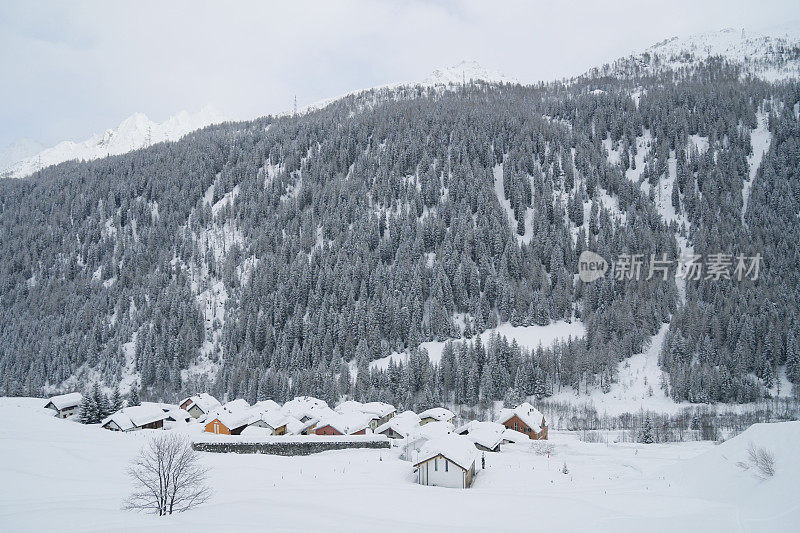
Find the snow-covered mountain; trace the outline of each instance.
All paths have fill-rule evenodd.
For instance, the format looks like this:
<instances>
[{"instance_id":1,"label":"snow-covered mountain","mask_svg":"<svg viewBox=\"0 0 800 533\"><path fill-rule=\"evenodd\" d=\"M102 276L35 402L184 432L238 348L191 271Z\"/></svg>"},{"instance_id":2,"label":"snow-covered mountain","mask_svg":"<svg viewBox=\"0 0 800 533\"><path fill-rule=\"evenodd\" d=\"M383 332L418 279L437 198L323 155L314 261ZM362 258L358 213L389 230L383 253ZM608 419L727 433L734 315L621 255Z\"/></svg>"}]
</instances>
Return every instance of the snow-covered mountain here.
<instances>
[{"instance_id":1,"label":"snow-covered mountain","mask_svg":"<svg viewBox=\"0 0 800 533\"><path fill-rule=\"evenodd\" d=\"M800 77L800 27L792 26L766 33L730 28L682 37L672 37L651 46L640 53L623 58L614 63L591 71L604 75L612 74L617 75L635 72L655 72L668 68L677 69L696 65L710 57L720 56L741 66L743 75L751 75L769 81Z\"/></svg>"},{"instance_id":2,"label":"snow-covered mountain","mask_svg":"<svg viewBox=\"0 0 800 533\"><path fill-rule=\"evenodd\" d=\"M118 155L159 142L177 140L190 132L212 124L224 121L224 116L220 111L212 107L206 107L195 113L181 112L160 123L154 122L142 113L136 113L122 121L116 129L109 129L100 134L96 134L83 142L63 141L52 147L36 152L29 151L23 159L9 158L9 165L4 164L0 173L1 178L22 178L48 166L71 160L90 160L112 155Z\"/></svg>"}]
</instances>

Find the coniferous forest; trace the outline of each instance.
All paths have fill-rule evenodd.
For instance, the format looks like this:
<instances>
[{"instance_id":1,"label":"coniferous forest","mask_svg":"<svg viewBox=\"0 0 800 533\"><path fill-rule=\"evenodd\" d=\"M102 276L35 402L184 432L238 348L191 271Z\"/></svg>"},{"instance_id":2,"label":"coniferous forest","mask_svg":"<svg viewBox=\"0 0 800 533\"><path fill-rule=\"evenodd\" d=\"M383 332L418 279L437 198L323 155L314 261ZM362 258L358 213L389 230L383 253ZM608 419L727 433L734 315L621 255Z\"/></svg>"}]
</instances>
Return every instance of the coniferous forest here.
<instances>
[{"instance_id":1,"label":"coniferous forest","mask_svg":"<svg viewBox=\"0 0 800 533\"><path fill-rule=\"evenodd\" d=\"M113 388L126 380L144 400L173 397L201 390L248 399L314 394L332 402L343 394L417 409L446 402L469 405L534 395L542 399L567 386L582 391L613 384L621 361L644 350L663 324L670 324L659 360L667 376L660 384L673 399L695 402L745 402L766 398L783 376L800 389L800 86L797 81L770 83L743 75L737 66L715 58L692 68L651 70L629 64L570 80L529 86L475 82L447 89L422 86L366 91L305 113L211 126L171 142L96 161L62 163L22 180L0 179L0 395L39 395L56 389L83 388L96 381ZM577 278L578 255L593 250L611 262L621 254L676 258L687 253L763 256L758 279L615 279L613 272L589 284ZM530 350L497 335L484 342L476 334L499 324L546 325L561 320L585 325L585 336ZM437 363L416 348L422 341L450 339ZM409 349L407 361L370 370L370 361ZM755 136L769 139L764 157L754 151Z\"/></svg>"}]
</instances>

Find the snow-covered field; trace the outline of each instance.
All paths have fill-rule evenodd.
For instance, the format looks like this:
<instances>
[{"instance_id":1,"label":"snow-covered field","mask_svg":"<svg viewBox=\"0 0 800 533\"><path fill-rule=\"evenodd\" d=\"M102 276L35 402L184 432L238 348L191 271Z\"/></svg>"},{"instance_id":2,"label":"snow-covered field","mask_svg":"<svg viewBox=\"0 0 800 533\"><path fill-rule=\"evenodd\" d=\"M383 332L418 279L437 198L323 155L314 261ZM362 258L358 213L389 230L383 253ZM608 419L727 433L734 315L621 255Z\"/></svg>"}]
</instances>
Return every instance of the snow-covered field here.
<instances>
[{"instance_id":1,"label":"snow-covered field","mask_svg":"<svg viewBox=\"0 0 800 533\"><path fill-rule=\"evenodd\" d=\"M526 446L516 445L486 455L486 469L479 472L473 488L465 490L420 486L414 483L411 464L397 459L395 450L347 450L302 457L220 454L202 454L202 462L211 468L210 480L215 492L211 500L194 511L162 518L119 510L130 488L125 472L127 463L154 431L120 434L49 417L38 399L2 398L0 402L0 481L0 531L303 531L321 529L332 531L632 531L764 532L795 531L800 515L797 485L800 463L796 443L800 438L800 422L753 426L743 434L718 446L705 442L654 445L582 443L572 433L552 432L550 442L555 448L551 458L535 454ZM774 452L777 474L764 482L737 467L751 441ZM560 472L565 461L569 474Z\"/></svg>"}]
</instances>

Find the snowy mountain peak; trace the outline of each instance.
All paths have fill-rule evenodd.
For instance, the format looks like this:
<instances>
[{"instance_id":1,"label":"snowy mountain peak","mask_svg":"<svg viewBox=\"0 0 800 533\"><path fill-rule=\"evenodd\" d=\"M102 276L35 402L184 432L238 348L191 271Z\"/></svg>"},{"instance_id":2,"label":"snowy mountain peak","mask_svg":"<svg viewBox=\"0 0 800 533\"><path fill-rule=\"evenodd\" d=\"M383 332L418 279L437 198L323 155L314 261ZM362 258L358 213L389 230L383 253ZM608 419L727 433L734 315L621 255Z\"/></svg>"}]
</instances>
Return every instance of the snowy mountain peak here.
<instances>
[{"instance_id":1,"label":"snowy mountain peak","mask_svg":"<svg viewBox=\"0 0 800 533\"><path fill-rule=\"evenodd\" d=\"M64 141L54 146L35 153L30 151L20 158L3 161L3 168L0 172L1 178L22 178L48 166L72 160L90 160L112 155L118 155L163 141L175 141L192 131L202 128L208 125L224 121L224 116L218 109L208 106L195 113L181 112L160 123L152 121L144 113L135 113L122 121L116 129L109 129L82 142Z\"/></svg>"},{"instance_id":2,"label":"snowy mountain peak","mask_svg":"<svg viewBox=\"0 0 800 533\"><path fill-rule=\"evenodd\" d=\"M515 79L508 77L501 73L491 70L485 68L475 61L463 61L450 67L440 68L435 70L423 81L423 85L458 85L466 82L475 81L483 81L493 83L518 83Z\"/></svg>"}]
</instances>

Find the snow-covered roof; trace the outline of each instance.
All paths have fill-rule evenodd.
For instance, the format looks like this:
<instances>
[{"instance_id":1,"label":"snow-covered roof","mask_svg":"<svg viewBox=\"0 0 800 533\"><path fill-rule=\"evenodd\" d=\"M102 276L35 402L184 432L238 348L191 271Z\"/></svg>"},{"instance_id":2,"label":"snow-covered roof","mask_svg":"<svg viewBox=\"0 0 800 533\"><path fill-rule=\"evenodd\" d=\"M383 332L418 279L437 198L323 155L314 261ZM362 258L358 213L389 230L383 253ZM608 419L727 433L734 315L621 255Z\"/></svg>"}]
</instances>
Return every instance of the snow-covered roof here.
<instances>
[{"instance_id":1,"label":"snow-covered roof","mask_svg":"<svg viewBox=\"0 0 800 533\"><path fill-rule=\"evenodd\" d=\"M139 406L127 407L122 409L123 413L128 416L135 426L140 427L160 420L164 420L167 416L165 412L159 408L150 406L141 405Z\"/></svg>"},{"instance_id":2,"label":"snow-covered roof","mask_svg":"<svg viewBox=\"0 0 800 533\"><path fill-rule=\"evenodd\" d=\"M442 436L448 435L453 433L453 424L449 422L435 421L419 427L416 429L406 437L409 444L420 443Z\"/></svg>"},{"instance_id":3,"label":"snow-covered roof","mask_svg":"<svg viewBox=\"0 0 800 533\"><path fill-rule=\"evenodd\" d=\"M289 416L286 417L287 432L295 435L299 435L310 427L316 424L317 420L313 418L308 420L304 422L296 418Z\"/></svg>"},{"instance_id":4,"label":"snow-covered roof","mask_svg":"<svg viewBox=\"0 0 800 533\"><path fill-rule=\"evenodd\" d=\"M374 433L382 433L391 428L397 433L403 435L404 437L409 435L420 429L420 420L418 415L411 411L404 411L391 419L387 422L377 427Z\"/></svg>"},{"instance_id":5,"label":"snow-covered roof","mask_svg":"<svg viewBox=\"0 0 800 533\"><path fill-rule=\"evenodd\" d=\"M178 405L161 402L150 402L142 401L140 405L154 407L160 409L165 412L168 412L176 409L180 409Z\"/></svg>"},{"instance_id":6,"label":"snow-covered roof","mask_svg":"<svg viewBox=\"0 0 800 533\"><path fill-rule=\"evenodd\" d=\"M312 397L299 397L285 403L281 410L284 415L292 417L301 420L306 417L318 419L332 416L337 413L329 408L326 402Z\"/></svg>"},{"instance_id":7,"label":"snow-covered roof","mask_svg":"<svg viewBox=\"0 0 800 533\"><path fill-rule=\"evenodd\" d=\"M208 415L206 424L210 423L217 420L226 426L230 430L232 430L249 424L252 418L252 414L247 410L232 412L228 411L223 408L214 411L213 415Z\"/></svg>"},{"instance_id":8,"label":"snow-covered roof","mask_svg":"<svg viewBox=\"0 0 800 533\"><path fill-rule=\"evenodd\" d=\"M430 440L424 444L420 450L417 461L417 465L435 457L441 455L466 470L472 467L479 454L473 443L468 439L462 436L451 434L438 437Z\"/></svg>"},{"instance_id":9,"label":"snow-covered roof","mask_svg":"<svg viewBox=\"0 0 800 533\"><path fill-rule=\"evenodd\" d=\"M364 404L360 402L353 400L348 400L338 404L334 410L340 413L357 412L363 412Z\"/></svg>"},{"instance_id":10,"label":"snow-covered roof","mask_svg":"<svg viewBox=\"0 0 800 533\"><path fill-rule=\"evenodd\" d=\"M396 411L395 407L390 404L383 402L369 402L362 405L362 412L369 414L382 418Z\"/></svg>"},{"instance_id":11,"label":"snow-covered roof","mask_svg":"<svg viewBox=\"0 0 800 533\"><path fill-rule=\"evenodd\" d=\"M54 396L50 398L47 405L52 404L58 411L78 406L83 398L82 394L78 392L75 392L66 394Z\"/></svg>"},{"instance_id":12,"label":"snow-covered roof","mask_svg":"<svg viewBox=\"0 0 800 533\"><path fill-rule=\"evenodd\" d=\"M508 442L519 443L523 443L530 442L530 438L525 434L521 432L512 429L506 428L502 435L503 440Z\"/></svg>"},{"instance_id":13,"label":"snow-covered roof","mask_svg":"<svg viewBox=\"0 0 800 533\"><path fill-rule=\"evenodd\" d=\"M101 422L101 426L105 426L108 422L113 421L121 430L126 431L162 420L166 419L168 415L164 411L157 407L152 405L141 405L124 408L108 417Z\"/></svg>"},{"instance_id":14,"label":"snow-covered roof","mask_svg":"<svg viewBox=\"0 0 800 533\"><path fill-rule=\"evenodd\" d=\"M424 411L419 414L420 419L432 418L441 421L450 421L456 416L451 411L445 408L441 407L436 407Z\"/></svg>"},{"instance_id":15,"label":"snow-covered roof","mask_svg":"<svg viewBox=\"0 0 800 533\"><path fill-rule=\"evenodd\" d=\"M473 420L466 423L454 430L454 433L462 435L476 430L491 431L498 433L503 433L501 432L507 428L501 424L496 422L478 421Z\"/></svg>"},{"instance_id":16,"label":"snow-covered roof","mask_svg":"<svg viewBox=\"0 0 800 533\"><path fill-rule=\"evenodd\" d=\"M513 409L503 409L498 417L497 422L501 424L505 423L515 415L519 417L525 424L534 429L541 430L542 424L544 417L541 412L540 412L528 402L524 402Z\"/></svg>"},{"instance_id":17,"label":"snow-covered roof","mask_svg":"<svg viewBox=\"0 0 800 533\"><path fill-rule=\"evenodd\" d=\"M185 402L190 401L190 403L184 408L188 411L193 406L197 406L203 413L207 413L213 409L220 406L222 404L214 397L207 393L202 393L186 398L181 401L180 405L184 405Z\"/></svg>"},{"instance_id":18,"label":"snow-covered roof","mask_svg":"<svg viewBox=\"0 0 800 533\"><path fill-rule=\"evenodd\" d=\"M175 421L188 421L192 417L185 409L176 408L165 412L167 418L171 419Z\"/></svg>"},{"instance_id":19,"label":"snow-covered roof","mask_svg":"<svg viewBox=\"0 0 800 533\"><path fill-rule=\"evenodd\" d=\"M371 417L363 413L351 412L342 414L334 412L334 415L323 418L318 422L317 427L320 428L329 425L343 435L352 434L368 427L370 423Z\"/></svg>"},{"instance_id":20,"label":"snow-covered roof","mask_svg":"<svg viewBox=\"0 0 800 533\"><path fill-rule=\"evenodd\" d=\"M234 412L238 412L250 409L250 405L245 399L239 398L226 403L223 407L226 410L232 413Z\"/></svg>"},{"instance_id":21,"label":"snow-covered roof","mask_svg":"<svg viewBox=\"0 0 800 533\"><path fill-rule=\"evenodd\" d=\"M377 419L383 418L396 411L396 409L390 404L382 402L373 402L363 403L352 400L348 400L337 405L335 409L338 413L344 414L353 413L359 413L368 415L372 418Z\"/></svg>"},{"instance_id":22,"label":"snow-covered roof","mask_svg":"<svg viewBox=\"0 0 800 533\"><path fill-rule=\"evenodd\" d=\"M501 424L493 422L472 421L454 430L456 434L464 435L469 440L486 448L493 449L499 445L504 440L503 435L507 428Z\"/></svg>"},{"instance_id":23,"label":"snow-covered roof","mask_svg":"<svg viewBox=\"0 0 800 533\"><path fill-rule=\"evenodd\" d=\"M266 437L271 436L271 431L266 428L255 426L248 426L242 430L241 435L252 437Z\"/></svg>"},{"instance_id":24,"label":"snow-covered roof","mask_svg":"<svg viewBox=\"0 0 800 533\"><path fill-rule=\"evenodd\" d=\"M122 431L127 431L133 429L134 426L129 417L125 415L121 410L107 417L101 422L101 427L105 427L107 425L112 422Z\"/></svg>"},{"instance_id":25,"label":"snow-covered roof","mask_svg":"<svg viewBox=\"0 0 800 533\"><path fill-rule=\"evenodd\" d=\"M264 400L256 402L253 407L262 411L267 411L280 410L282 406L273 400L269 399L268 400Z\"/></svg>"}]
</instances>

